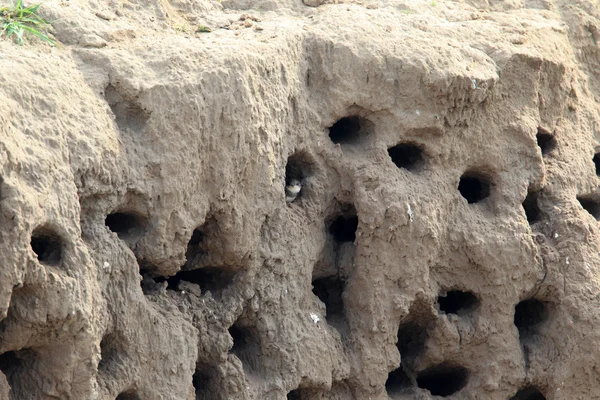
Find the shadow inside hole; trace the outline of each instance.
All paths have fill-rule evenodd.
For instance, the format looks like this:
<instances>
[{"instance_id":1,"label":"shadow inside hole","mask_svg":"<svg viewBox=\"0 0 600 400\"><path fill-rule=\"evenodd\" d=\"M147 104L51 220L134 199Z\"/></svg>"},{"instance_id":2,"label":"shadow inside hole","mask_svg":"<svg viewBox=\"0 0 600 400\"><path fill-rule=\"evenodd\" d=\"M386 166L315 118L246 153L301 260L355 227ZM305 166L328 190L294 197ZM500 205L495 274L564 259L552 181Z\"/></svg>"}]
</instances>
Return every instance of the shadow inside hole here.
<instances>
[{"instance_id":1,"label":"shadow inside hole","mask_svg":"<svg viewBox=\"0 0 600 400\"><path fill-rule=\"evenodd\" d=\"M329 231L338 243L351 242L355 242L359 219L353 206L345 205L346 211L342 213L342 215L337 216L331 223L329 227Z\"/></svg>"},{"instance_id":2,"label":"shadow inside hole","mask_svg":"<svg viewBox=\"0 0 600 400\"><path fill-rule=\"evenodd\" d=\"M230 351L230 353L238 357L242 363L244 370L248 374L256 375L260 373L260 366L259 362L262 354L258 337L258 333L255 328L243 326L236 324L229 328L229 333L233 340L233 345Z\"/></svg>"},{"instance_id":3,"label":"shadow inside hole","mask_svg":"<svg viewBox=\"0 0 600 400\"><path fill-rule=\"evenodd\" d=\"M526 198L522 204L523 209L524 209L527 220L530 225L540 220L540 210L538 204L539 192L529 191Z\"/></svg>"},{"instance_id":4,"label":"shadow inside hole","mask_svg":"<svg viewBox=\"0 0 600 400\"><path fill-rule=\"evenodd\" d=\"M116 370L117 366L116 364L118 356L123 350L121 345L114 334L106 334L102 339L100 344L101 358L98 365L98 372L102 374L115 374L119 371Z\"/></svg>"},{"instance_id":5,"label":"shadow inside hole","mask_svg":"<svg viewBox=\"0 0 600 400\"><path fill-rule=\"evenodd\" d=\"M593 158L593 162L595 166L595 173L600 176L600 153L596 153Z\"/></svg>"},{"instance_id":6,"label":"shadow inside hole","mask_svg":"<svg viewBox=\"0 0 600 400\"><path fill-rule=\"evenodd\" d=\"M131 390L128 390L121 393L117 396L115 400L141 400L141 398L135 391Z\"/></svg>"},{"instance_id":7,"label":"shadow inside hole","mask_svg":"<svg viewBox=\"0 0 600 400\"><path fill-rule=\"evenodd\" d=\"M528 299L522 301L515 306L514 323L518 330L520 339L525 340L534 336L538 331L540 324L546 320L547 320L549 313L547 305L543 302L536 299Z\"/></svg>"},{"instance_id":8,"label":"shadow inside hole","mask_svg":"<svg viewBox=\"0 0 600 400\"><path fill-rule=\"evenodd\" d=\"M134 238L142 234L144 224L141 217L133 213L121 212L115 212L108 215L105 220L105 225L113 232L117 234L120 239L127 239Z\"/></svg>"},{"instance_id":9,"label":"shadow inside hole","mask_svg":"<svg viewBox=\"0 0 600 400\"><path fill-rule=\"evenodd\" d=\"M231 285L235 276L235 272L215 267L205 267L189 271L180 271L175 275L166 279L161 277L154 279L158 283L167 281L167 289L174 290L180 290L180 283L183 281L199 285L202 292L210 291L214 293L222 290Z\"/></svg>"},{"instance_id":10,"label":"shadow inside hole","mask_svg":"<svg viewBox=\"0 0 600 400\"><path fill-rule=\"evenodd\" d=\"M204 233L200 228L196 228L193 232L192 236L187 246L186 255L186 267L191 268L199 263L201 257L207 253L201 249L200 245L204 238Z\"/></svg>"},{"instance_id":11,"label":"shadow inside hole","mask_svg":"<svg viewBox=\"0 0 600 400\"><path fill-rule=\"evenodd\" d=\"M21 365L21 360L19 356L18 358L17 352L13 351L9 351L0 355L0 369L9 380L10 381L9 377L13 375L15 371L18 371Z\"/></svg>"},{"instance_id":12,"label":"shadow inside hole","mask_svg":"<svg viewBox=\"0 0 600 400\"><path fill-rule=\"evenodd\" d=\"M304 400L308 398L303 394L302 389L298 388L289 392L286 397L287 399L288 400Z\"/></svg>"},{"instance_id":13,"label":"shadow inside hole","mask_svg":"<svg viewBox=\"0 0 600 400\"><path fill-rule=\"evenodd\" d=\"M362 118L355 116L349 116L340 119L329 128L329 136L332 142L338 144L349 144L358 141L363 122Z\"/></svg>"},{"instance_id":14,"label":"shadow inside hole","mask_svg":"<svg viewBox=\"0 0 600 400\"><path fill-rule=\"evenodd\" d=\"M548 154L555 149L557 144L554 136L542 128L540 127L536 136L537 142L543 156Z\"/></svg>"},{"instance_id":15,"label":"shadow inside hole","mask_svg":"<svg viewBox=\"0 0 600 400\"><path fill-rule=\"evenodd\" d=\"M424 163L423 150L418 145L410 143L401 143L388 149L388 153L393 162L397 167L413 171L417 170Z\"/></svg>"},{"instance_id":16,"label":"shadow inside hole","mask_svg":"<svg viewBox=\"0 0 600 400\"><path fill-rule=\"evenodd\" d=\"M491 192L491 182L485 175L473 172L467 172L462 175L459 181L458 190L462 196L466 199L469 204L480 202L490 196Z\"/></svg>"},{"instance_id":17,"label":"shadow inside hole","mask_svg":"<svg viewBox=\"0 0 600 400\"><path fill-rule=\"evenodd\" d=\"M307 193L307 184L306 179L313 175L314 171L314 162L311 156L306 151L298 151L289 157L286 165L285 176L286 190L285 188L286 200L288 202L292 202L299 198Z\"/></svg>"},{"instance_id":18,"label":"shadow inside hole","mask_svg":"<svg viewBox=\"0 0 600 400\"><path fill-rule=\"evenodd\" d=\"M29 376L33 365L39 361L36 352L28 347L17 351L9 351L0 355L0 371L6 376L10 389L11 399L30 399L32 390L31 385L31 377Z\"/></svg>"},{"instance_id":19,"label":"shadow inside hole","mask_svg":"<svg viewBox=\"0 0 600 400\"><path fill-rule=\"evenodd\" d=\"M337 276L331 276L312 281L313 293L326 305L326 321L340 332L344 331L345 324L343 296L344 288L344 282Z\"/></svg>"},{"instance_id":20,"label":"shadow inside hole","mask_svg":"<svg viewBox=\"0 0 600 400\"><path fill-rule=\"evenodd\" d=\"M212 374L208 372L208 366L203 366L200 368L197 367L192 379L193 386L195 390L195 400L212 400L221 399L223 396L218 395L219 389L214 387L214 378Z\"/></svg>"},{"instance_id":21,"label":"shadow inside hole","mask_svg":"<svg viewBox=\"0 0 600 400\"><path fill-rule=\"evenodd\" d=\"M424 350L428 335L426 326L424 324L414 321L408 321L400 325L397 337L398 338L397 345L399 351L401 355L402 363L405 367L411 369L415 360Z\"/></svg>"},{"instance_id":22,"label":"shadow inside hole","mask_svg":"<svg viewBox=\"0 0 600 400\"><path fill-rule=\"evenodd\" d=\"M600 220L600 202L595 197L587 196L578 196L577 199L582 207L597 220Z\"/></svg>"},{"instance_id":23,"label":"shadow inside hole","mask_svg":"<svg viewBox=\"0 0 600 400\"><path fill-rule=\"evenodd\" d=\"M536 388L532 386L529 386L525 388L518 391L510 400L546 400L545 396Z\"/></svg>"},{"instance_id":24,"label":"shadow inside hole","mask_svg":"<svg viewBox=\"0 0 600 400\"><path fill-rule=\"evenodd\" d=\"M468 379L468 372L466 368L449 364L442 364L432 367L420 372L417 376L417 384L419 388L425 389L435 396L447 397L461 390L466 386Z\"/></svg>"},{"instance_id":25,"label":"shadow inside hole","mask_svg":"<svg viewBox=\"0 0 600 400\"><path fill-rule=\"evenodd\" d=\"M31 239L31 247L38 259L40 263L53 266L60 264L62 257L62 249L63 245L60 236L47 228L43 227L41 228L37 228L33 231Z\"/></svg>"},{"instance_id":26,"label":"shadow inside hole","mask_svg":"<svg viewBox=\"0 0 600 400\"><path fill-rule=\"evenodd\" d=\"M413 391L413 385L412 381L403 368L401 364L397 369L390 372L386 381L385 387L388 394L390 396L405 394Z\"/></svg>"},{"instance_id":27,"label":"shadow inside hole","mask_svg":"<svg viewBox=\"0 0 600 400\"><path fill-rule=\"evenodd\" d=\"M456 290L446 292L446 295L440 295L438 298L438 303L440 311L449 314L465 315L474 310L479 305L479 301L473 293Z\"/></svg>"}]
</instances>

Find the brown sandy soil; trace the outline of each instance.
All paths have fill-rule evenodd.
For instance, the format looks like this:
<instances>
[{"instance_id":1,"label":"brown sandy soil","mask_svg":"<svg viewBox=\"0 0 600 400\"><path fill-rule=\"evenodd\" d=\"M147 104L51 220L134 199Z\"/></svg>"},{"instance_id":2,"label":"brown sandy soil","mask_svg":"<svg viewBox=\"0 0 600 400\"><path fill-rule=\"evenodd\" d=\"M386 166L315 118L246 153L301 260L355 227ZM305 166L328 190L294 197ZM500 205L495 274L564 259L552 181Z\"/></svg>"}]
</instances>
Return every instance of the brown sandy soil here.
<instances>
[{"instance_id":1,"label":"brown sandy soil","mask_svg":"<svg viewBox=\"0 0 600 400\"><path fill-rule=\"evenodd\" d=\"M144 400L409 399L553 400L600 399L600 156L595 155L600 147L600 4L590 0L426 0L346 2L303 0L106 0L48 0L40 9L60 47L29 40L23 47L0 39L0 399ZM285 184L295 178L303 185L297 199L286 203Z\"/></svg>"}]
</instances>

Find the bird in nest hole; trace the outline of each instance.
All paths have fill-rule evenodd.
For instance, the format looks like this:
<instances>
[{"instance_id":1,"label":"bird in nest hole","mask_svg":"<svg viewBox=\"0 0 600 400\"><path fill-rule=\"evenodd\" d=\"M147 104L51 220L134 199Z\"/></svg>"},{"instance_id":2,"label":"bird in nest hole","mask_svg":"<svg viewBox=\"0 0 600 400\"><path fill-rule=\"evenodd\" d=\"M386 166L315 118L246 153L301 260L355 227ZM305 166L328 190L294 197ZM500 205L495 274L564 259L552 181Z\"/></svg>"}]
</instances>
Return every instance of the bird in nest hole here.
<instances>
[{"instance_id":1,"label":"bird in nest hole","mask_svg":"<svg viewBox=\"0 0 600 400\"><path fill-rule=\"evenodd\" d=\"M285 188L286 202L290 203L297 199L300 194L302 187L302 185L299 179L290 179L287 183Z\"/></svg>"}]
</instances>

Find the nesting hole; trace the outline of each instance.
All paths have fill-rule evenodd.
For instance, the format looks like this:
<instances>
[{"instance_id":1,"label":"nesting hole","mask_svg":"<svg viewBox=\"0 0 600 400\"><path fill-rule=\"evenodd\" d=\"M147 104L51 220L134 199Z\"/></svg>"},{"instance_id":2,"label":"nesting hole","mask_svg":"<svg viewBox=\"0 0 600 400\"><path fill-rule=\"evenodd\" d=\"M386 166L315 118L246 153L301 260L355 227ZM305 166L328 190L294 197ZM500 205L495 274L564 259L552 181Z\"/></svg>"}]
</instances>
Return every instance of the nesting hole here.
<instances>
[{"instance_id":1,"label":"nesting hole","mask_svg":"<svg viewBox=\"0 0 600 400\"><path fill-rule=\"evenodd\" d=\"M429 391L432 395L437 396L446 397L456 393L466 386L468 378L468 371L463 367L447 364L441 364L430 368L429 368L419 373L416 380L418 387Z\"/></svg>"},{"instance_id":2,"label":"nesting hole","mask_svg":"<svg viewBox=\"0 0 600 400\"><path fill-rule=\"evenodd\" d=\"M13 351L9 351L0 355L0 369L8 379L16 371L19 369L21 363L21 359L17 356L17 352Z\"/></svg>"},{"instance_id":3,"label":"nesting hole","mask_svg":"<svg viewBox=\"0 0 600 400\"><path fill-rule=\"evenodd\" d=\"M388 149L388 153L394 164L399 168L403 168L412 171L416 170L422 165L424 161L422 148L415 144L411 143L402 143Z\"/></svg>"},{"instance_id":4,"label":"nesting hole","mask_svg":"<svg viewBox=\"0 0 600 400\"><path fill-rule=\"evenodd\" d=\"M529 224L533 224L539 221L541 216L540 213L541 213L538 204L539 192L529 191L526 198L522 204L523 209L524 209L527 220Z\"/></svg>"},{"instance_id":5,"label":"nesting hole","mask_svg":"<svg viewBox=\"0 0 600 400\"><path fill-rule=\"evenodd\" d=\"M122 130L130 130L134 132L140 132L145 126L149 118L149 114L135 102L125 98L113 85L109 84L105 89L105 96L106 100L114 114L118 127Z\"/></svg>"},{"instance_id":6,"label":"nesting hole","mask_svg":"<svg viewBox=\"0 0 600 400\"><path fill-rule=\"evenodd\" d=\"M173 290L179 290L179 285L181 281L184 281L199 285L203 292L207 291L216 292L220 291L231 285L235 276L235 272L233 271L215 267L205 267L188 271L181 271L172 277L167 279L168 284L167 288ZM164 278L159 278L155 281L159 282L164 281Z\"/></svg>"},{"instance_id":7,"label":"nesting hole","mask_svg":"<svg viewBox=\"0 0 600 400\"><path fill-rule=\"evenodd\" d=\"M339 276L330 276L313 281L313 293L326 305L326 319L329 324L339 330L343 329L344 319L344 305L343 301L344 283Z\"/></svg>"},{"instance_id":8,"label":"nesting hole","mask_svg":"<svg viewBox=\"0 0 600 400\"><path fill-rule=\"evenodd\" d=\"M540 147L542 155L546 155L553 151L556 147L557 143L555 137L547 131L540 127L536 136L538 146Z\"/></svg>"},{"instance_id":9,"label":"nesting hole","mask_svg":"<svg viewBox=\"0 0 600 400\"><path fill-rule=\"evenodd\" d=\"M593 197L587 196L578 196L577 199L582 207L597 220L600 220L600 201Z\"/></svg>"},{"instance_id":10,"label":"nesting hole","mask_svg":"<svg viewBox=\"0 0 600 400\"><path fill-rule=\"evenodd\" d=\"M426 341L428 336L426 325L412 320L410 320L400 325L397 337L398 338L397 345L399 351L401 355L402 363L405 368L411 369L415 360L424 350Z\"/></svg>"},{"instance_id":11,"label":"nesting hole","mask_svg":"<svg viewBox=\"0 0 600 400\"><path fill-rule=\"evenodd\" d=\"M356 142L360 137L360 133L362 125L364 122L359 116L348 116L339 120L329 128L329 137L333 143L347 144Z\"/></svg>"},{"instance_id":12,"label":"nesting hole","mask_svg":"<svg viewBox=\"0 0 600 400\"><path fill-rule=\"evenodd\" d=\"M458 190L462 196L466 199L469 204L477 203L489 197L491 190L491 181L485 174L469 171L461 176L458 187Z\"/></svg>"},{"instance_id":13,"label":"nesting hole","mask_svg":"<svg viewBox=\"0 0 600 400\"><path fill-rule=\"evenodd\" d=\"M595 171L596 175L600 176L600 153L596 153L593 158L593 162L595 166Z\"/></svg>"},{"instance_id":14,"label":"nesting hole","mask_svg":"<svg viewBox=\"0 0 600 400\"><path fill-rule=\"evenodd\" d=\"M338 243L351 242L355 241L359 220L354 207L349 205L343 206L346 210L340 215L335 218L331 223L329 229L330 232Z\"/></svg>"},{"instance_id":15,"label":"nesting hole","mask_svg":"<svg viewBox=\"0 0 600 400\"><path fill-rule=\"evenodd\" d=\"M412 381L404 370L402 364L400 367L393 371L389 373L388 377L385 384L387 393L392 396L398 394L400 394L408 389L412 389Z\"/></svg>"},{"instance_id":16,"label":"nesting hole","mask_svg":"<svg viewBox=\"0 0 600 400\"><path fill-rule=\"evenodd\" d=\"M474 310L479 305L479 301L475 295L471 292L466 292L458 290L452 290L454 291L449 291L444 295L440 295L437 299L440 311L441 311L447 314L451 314L464 315Z\"/></svg>"},{"instance_id":17,"label":"nesting hole","mask_svg":"<svg viewBox=\"0 0 600 400\"><path fill-rule=\"evenodd\" d=\"M529 386L525 388L518 391L510 400L546 400L546 397L536 388L532 386Z\"/></svg>"},{"instance_id":18,"label":"nesting hole","mask_svg":"<svg viewBox=\"0 0 600 400\"><path fill-rule=\"evenodd\" d=\"M303 400L307 398L305 397L303 392L302 389L298 388L289 392L286 397L287 399L288 400Z\"/></svg>"},{"instance_id":19,"label":"nesting hole","mask_svg":"<svg viewBox=\"0 0 600 400\"><path fill-rule=\"evenodd\" d=\"M259 366L259 362L262 352L261 352L258 333L255 328L243 326L236 322L233 326L229 328L229 333L233 340L233 345L230 352L236 356L241 360L244 370L251 374L256 374L260 371Z\"/></svg>"},{"instance_id":20,"label":"nesting hole","mask_svg":"<svg viewBox=\"0 0 600 400\"><path fill-rule=\"evenodd\" d=\"M105 225L113 232L117 234L120 239L130 239L139 236L143 231L144 224L141 217L135 213L125 212L115 212L108 215L105 220Z\"/></svg>"},{"instance_id":21,"label":"nesting hole","mask_svg":"<svg viewBox=\"0 0 600 400\"><path fill-rule=\"evenodd\" d=\"M538 331L540 324L547 320L549 313L547 304L536 299L527 299L517 304L515 308L514 321L515 326L518 328L520 338L523 340L533 337Z\"/></svg>"},{"instance_id":22,"label":"nesting hole","mask_svg":"<svg viewBox=\"0 0 600 400\"><path fill-rule=\"evenodd\" d=\"M193 386L195 390L195 400L216 400L215 389L217 389L213 387L213 376L207 372L207 367L205 366L201 368L197 368L192 378Z\"/></svg>"},{"instance_id":23,"label":"nesting hole","mask_svg":"<svg viewBox=\"0 0 600 400\"><path fill-rule=\"evenodd\" d=\"M113 334L106 334L102 339L100 344L101 358L98 365L98 371L105 374L113 372L115 366L115 362L118 356L121 352L122 348L115 335Z\"/></svg>"},{"instance_id":24,"label":"nesting hole","mask_svg":"<svg viewBox=\"0 0 600 400\"><path fill-rule=\"evenodd\" d=\"M0 370L5 375L10 387L11 399L31 399L31 388L30 390L31 380L28 374L32 373L32 365L38 361L36 353L32 349L29 348L16 351L9 351L0 355Z\"/></svg>"},{"instance_id":25,"label":"nesting hole","mask_svg":"<svg viewBox=\"0 0 600 400\"><path fill-rule=\"evenodd\" d=\"M307 184L306 179L314 174L314 162L311 156L307 153L303 151L299 151L290 156L286 165L285 178L286 187L285 192L287 202L292 202L302 197L307 191Z\"/></svg>"},{"instance_id":26,"label":"nesting hole","mask_svg":"<svg viewBox=\"0 0 600 400\"><path fill-rule=\"evenodd\" d=\"M49 228L41 227L43 228L37 228L33 231L31 239L31 247L38 259L40 263L54 266L60 264L62 257L62 249L63 245L60 236Z\"/></svg>"},{"instance_id":27,"label":"nesting hole","mask_svg":"<svg viewBox=\"0 0 600 400\"><path fill-rule=\"evenodd\" d=\"M136 392L131 390L127 390L127 391L121 393L117 396L115 400L141 400L141 398Z\"/></svg>"}]
</instances>

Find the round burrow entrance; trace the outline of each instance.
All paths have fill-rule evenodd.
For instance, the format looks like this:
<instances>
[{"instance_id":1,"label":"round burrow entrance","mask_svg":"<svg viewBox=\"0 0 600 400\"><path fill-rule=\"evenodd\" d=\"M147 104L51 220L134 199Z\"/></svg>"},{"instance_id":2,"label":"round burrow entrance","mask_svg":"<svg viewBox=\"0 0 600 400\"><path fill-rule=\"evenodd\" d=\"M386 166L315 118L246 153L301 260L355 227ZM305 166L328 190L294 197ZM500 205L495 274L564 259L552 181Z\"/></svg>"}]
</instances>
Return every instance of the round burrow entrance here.
<instances>
[{"instance_id":1,"label":"round burrow entrance","mask_svg":"<svg viewBox=\"0 0 600 400\"><path fill-rule=\"evenodd\" d=\"M63 247L63 243L61 237L53 230L47 227L38 227L33 231L30 244L33 251L41 264L53 266L59 265L62 259Z\"/></svg>"},{"instance_id":2,"label":"round burrow entrance","mask_svg":"<svg viewBox=\"0 0 600 400\"><path fill-rule=\"evenodd\" d=\"M538 145L540 149L543 156L547 155L551 152L556 148L557 144L555 137L550 133L543 128L539 127L536 137Z\"/></svg>"},{"instance_id":3,"label":"round burrow entrance","mask_svg":"<svg viewBox=\"0 0 600 400\"><path fill-rule=\"evenodd\" d=\"M303 197L307 197L309 193L308 178L314 174L314 160L306 151L298 151L289 157L286 165L285 176L285 192L286 202L291 203Z\"/></svg>"},{"instance_id":4,"label":"round burrow entrance","mask_svg":"<svg viewBox=\"0 0 600 400\"><path fill-rule=\"evenodd\" d=\"M429 391L432 395L437 396L446 397L458 392L466 386L468 379L468 371L463 367L445 363L428 368L417 375L417 383L418 387Z\"/></svg>"},{"instance_id":5,"label":"round burrow entrance","mask_svg":"<svg viewBox=\"0 0 600 400\"><path fill-rule=\"evenodd\" d=\"M332 142L336 144L350 144L357 143L365 133L365 128L368 124L367 119L354 115L341 118L329 128L329 136Z\"/></svg>"},{"instance_id":6,"label":"round burrow entrance","mask_svg":"<svg viewBox=\"0 0 600 400\"><path fill-rule=\"evenodd\" d=\"M388 148L388 154L392 161L398 168L414 171L418 170L424 163L423 149L419 145L412 143L400 143L395 146Z\"/></svg>"},{"instance_id":7,"label":"round burrow entrance","mask_svg":"<svg viewBox=\"0 0 600 400\"><path fill-rule=\"evenodd\" d=\"M458 190L462 197L466 199L469 204L477 203L482 201L489 197L491 193L492 183L490 177L486 174L480 172L469 170L462 175L459 181Z\"/></svg>"},{"instance_id":8,"label":"round burrow entrance","mask_svg":"<svg viewBox=\"0 0 600 400\"><path fill-rule=\"evenodd\" d=\"M585 210L597 220L600 220L600 202L596 196L588 195L578 196L577 199L581 206Z\"/></svg>"},{"instance_id":9,"label":"round burrow entrance","mask_svg":"<svg viewBox=\"0 0 600 400\"><path fill-rule=\"evenodd\" d=\"M519 302L515 307L514 320L514 324L517 328L519 332L519 336L521 340L529 339L539 332L540 325L548 319L549 313L548 305L546 303L536 299L529 299Z\"/></svg>"},{"instance_id":10,"label":"round burrow entrance","mask_svg":"<svg viewBox=\"0 0 600 400\"><path fill-rule=\"evenodd\" d=\"M457 290L452 290L440 295L437 300L440 311L449 314L464 315L470 313L479 306L479 300L472 292L468 292Z\"/></svg>"},{"instance_id":11,"label":"round burrow entrance","mask_svg":"<svg viewBox=\"0 0 600 400\"><path fill-rule=\"evenodd\" d=\"M143 217L133 212L126 212L123 211L119 212L114 212L108 215L105 220L105 225L113 232L117 234L120 239L129 239L137 237L143 233L145 226L145 222Z\"/></svg>"},{"instance_id":12,"label":"round burrow entrance","mask_svg":"<svg viewBox=\"0 0 600 400\"><path fill-rule=\"evenodd\" d=\"M527 387L522 389L517 392L514 396L509 399L511 400L546 400L546 398L537 388L532 386Z\"/></svg>"}]
</instances>

